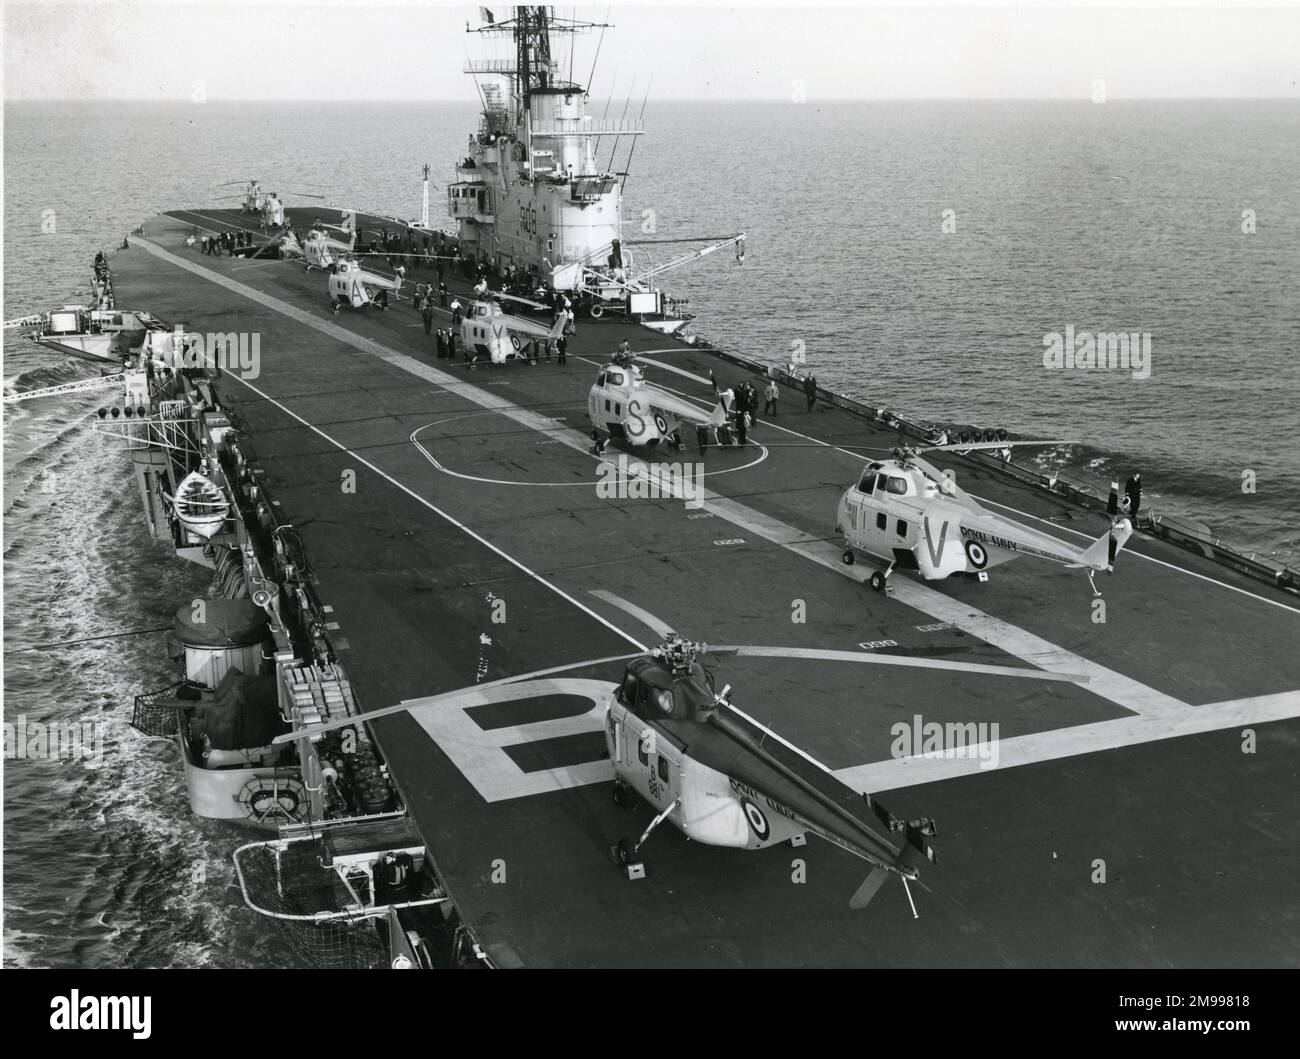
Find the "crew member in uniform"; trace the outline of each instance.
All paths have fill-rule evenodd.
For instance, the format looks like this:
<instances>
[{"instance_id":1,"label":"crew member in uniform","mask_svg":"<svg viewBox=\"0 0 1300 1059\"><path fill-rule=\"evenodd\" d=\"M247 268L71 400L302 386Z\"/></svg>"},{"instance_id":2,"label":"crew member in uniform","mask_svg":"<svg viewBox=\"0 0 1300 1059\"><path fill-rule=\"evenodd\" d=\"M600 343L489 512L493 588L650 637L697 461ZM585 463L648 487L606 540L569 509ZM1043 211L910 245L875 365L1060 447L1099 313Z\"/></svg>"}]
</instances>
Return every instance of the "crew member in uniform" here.
<instances>
[{"instance_id":1,"label":"crew member in uniform","mask_svg":"<svg viewBox=\"0 0 1300 1059\"><path fill-rule=\"evenodd\" d=\"M1125 483L1125 492L1128 503L1127 516L1136 529L1138 512L1141 502L1141 472L1135 471Z\"/></svg>"}]
</instances>

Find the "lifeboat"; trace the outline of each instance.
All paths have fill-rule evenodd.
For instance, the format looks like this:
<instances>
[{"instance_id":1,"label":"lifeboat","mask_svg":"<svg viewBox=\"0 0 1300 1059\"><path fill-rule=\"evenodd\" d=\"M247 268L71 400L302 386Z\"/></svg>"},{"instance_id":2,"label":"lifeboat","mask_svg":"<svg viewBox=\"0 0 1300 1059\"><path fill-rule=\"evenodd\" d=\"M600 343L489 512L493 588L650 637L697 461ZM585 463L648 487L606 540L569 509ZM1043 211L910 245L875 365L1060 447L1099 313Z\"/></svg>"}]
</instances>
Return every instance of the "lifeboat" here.
<instances>
[{"instance_id":1,"label":"lifeboat","mask_svg":"<svg viewBox=\"0 0 1300 1059\"><path fill-rule=\"evenodd\" d=\"M217 485L204 475L196 471L186 476L179 485L173 503L178 520L189 531L208 540L221 529L229 513L230 503Z\"/></svg>"}]
</instances>

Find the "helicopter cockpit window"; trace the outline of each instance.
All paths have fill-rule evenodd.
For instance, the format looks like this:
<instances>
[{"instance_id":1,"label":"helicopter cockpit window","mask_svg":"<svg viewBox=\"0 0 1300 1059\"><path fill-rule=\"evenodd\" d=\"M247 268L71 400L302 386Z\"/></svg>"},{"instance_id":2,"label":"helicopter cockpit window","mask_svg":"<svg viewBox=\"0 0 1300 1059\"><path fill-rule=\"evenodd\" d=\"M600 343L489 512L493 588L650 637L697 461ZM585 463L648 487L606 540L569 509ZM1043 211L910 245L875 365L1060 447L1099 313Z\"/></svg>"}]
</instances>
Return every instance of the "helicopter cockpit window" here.
<instances>
[{"instance_id":1,"label":"helicopter cockpit window","mask_svg":"<svg viewBox=\"0 0 1300 1059\"><path fill-rule=\"evenodd\" d=\"M607 374L609 385L620 386L624 384L624 375L620 372L612 371Z\"/></svg>"},{"instance_id":2,"label":"helicopter cockpit window","mask_svg":"<svg viewBox=\"0 0 1300 1059\"><path fill-rule=\"evenodd\" d=\"M874 486L875 476L874 472L869 471L863 474L858 486L858 490L863 493L871 493Z\"/></svg>"},{"instance_id":3,"label":"helicopter cockpit window","mask_svg":"<svg viewBox=\"0 0 1300 1059\"><path fill-rule=\"evenodd\" d=\"M900 477L894 477L892 476L888 478L888 490L891 494L904 495L907 493L907 479Z\"/></svg>"},{"instance_id":4,"label":"helicopter cockpit window","mask_svg":"<svg viewBox=\"0 0 1300 1059\"><path fill-rule=\"evenodd\" d=\"M635 704L638 682L634 673L627 673L624 678L622 685L619 692L619 698L623 705L627 707L631 707Z\"/></svg>"},{"instance_id":5,"label":"helicopter cockpit window","mask_svg":"<svg viewBox=\"0 0 1300 1059\"><path fill-rule=\"evenodd\" d=\"M656 689L654 692L654 701L659 713L666 716L673 714L674 704L672 691L668 689Z\"/></svg>"},{"instance_id":6,"label":"helicopter cockpit window","mask_svg":"<svg viewBox=\"0 0 1300 1059\"><path fill-rule=\"evenodd\" d=\"M603 372L598 375L596 383L597 387L602 387L606 385L606 376Z\"/></svg>"}]
</instances>

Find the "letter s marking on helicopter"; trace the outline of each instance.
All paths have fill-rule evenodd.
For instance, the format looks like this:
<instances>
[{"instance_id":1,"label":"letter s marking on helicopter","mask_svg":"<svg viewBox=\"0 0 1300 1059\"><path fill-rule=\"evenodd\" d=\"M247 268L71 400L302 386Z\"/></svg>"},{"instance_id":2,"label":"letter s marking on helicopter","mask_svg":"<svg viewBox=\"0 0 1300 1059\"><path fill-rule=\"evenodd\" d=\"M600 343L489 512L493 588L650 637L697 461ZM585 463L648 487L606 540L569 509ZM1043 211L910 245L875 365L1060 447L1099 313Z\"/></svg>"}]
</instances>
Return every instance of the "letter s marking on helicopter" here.
<instances>
[{"instance_id":1,"label":"letter s marking on helicopter","mask_svg":"<svg viewBox=\"0 0 1300 1059\"><path fill-rule=\"evenodd\" d=\"M636 421L637 426L627 426L627 432L635 437L639 437L646 432L646 422L640 414L642 409L639 401L635 399L629 400L628 410L629 418Z\"/></svg>"}]
</instances>

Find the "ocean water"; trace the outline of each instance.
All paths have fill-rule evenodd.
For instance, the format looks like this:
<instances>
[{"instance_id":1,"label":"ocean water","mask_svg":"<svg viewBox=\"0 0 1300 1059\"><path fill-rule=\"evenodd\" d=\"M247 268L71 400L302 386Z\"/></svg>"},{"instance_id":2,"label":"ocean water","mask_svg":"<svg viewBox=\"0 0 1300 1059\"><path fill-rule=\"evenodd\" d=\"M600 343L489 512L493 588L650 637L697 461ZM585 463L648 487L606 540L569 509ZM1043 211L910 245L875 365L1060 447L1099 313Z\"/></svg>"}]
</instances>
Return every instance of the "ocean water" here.
<instances>
[{"instance_id":1,"label":"ocean water","mask_svg":"<svg viewBox=\"0 0 1300 1059\"><path fill-rule=\"evenodd\" d=\"M651 103L625 192L628 240L749 233L745 264L724 252L663 277L665 288L690 299L696 331L716 344L783 365L797 340L822 384L933 422L975 424L1071 441L1043 455L1042 463L1099 482L1142 469L1145 506L1206 522L1226 541L1292 562L1300 560L1300 367L1300 215L1295 208L1300 102L1110 102L1103 104L1029 102ZM129 730L131 696L173 680L159 632L176 607L207 588L208 576L147 539L124 453L89 429L99 396L89 394L6 406L4 417L5 719L94 721L106 747L100 763L5 762L5 960L33 966L268 966L294 959L239 900L228 856L249 833L190 817L175 747ZM113 248L136 223L169 207L217 205L223 182L259 178L268 189L320 193L327 204L416 217L423 163L442 186L477 119L473 104L209 104L9 103L5 105L4 315L10 318L86 297L94 251ZM1150 334L1151 375L1044 369L1044 336L1067 329ZM4 384L19 390L87 376L96 370L5 333ZM634 247L643 262L671 257L680 246ZM1257 477L1253 495L1240 489L1245 470Z\"/></svg>"}]
</instances>

